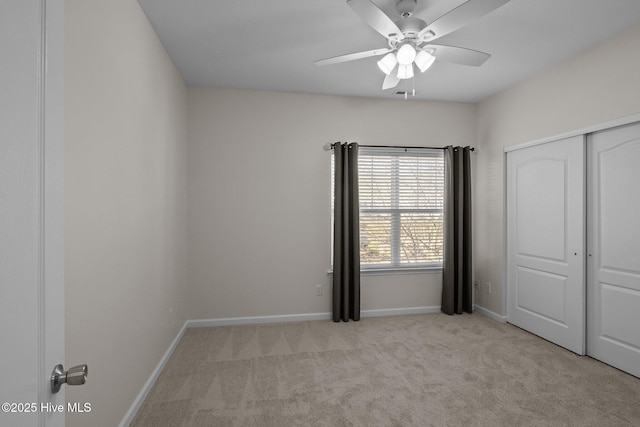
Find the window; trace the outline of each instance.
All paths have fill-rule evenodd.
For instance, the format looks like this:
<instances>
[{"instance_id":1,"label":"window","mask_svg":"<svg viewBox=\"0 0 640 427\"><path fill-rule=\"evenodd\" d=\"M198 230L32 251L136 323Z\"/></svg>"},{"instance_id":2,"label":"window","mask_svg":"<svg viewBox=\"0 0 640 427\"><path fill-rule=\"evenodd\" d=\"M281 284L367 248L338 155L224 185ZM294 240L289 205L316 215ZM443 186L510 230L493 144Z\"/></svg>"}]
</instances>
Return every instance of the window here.
<instances>
[{"instance_id":1,"label":"window","mask_svg":"<svg viewBox=\"0 0 640 427\"><path fill-rule=\"evenodd\" d=\"M362 270L415 268L420 267L441 267L443 254L443 211L444 189L444 166L442 150L418 149L399 149L360 147L358 160L360 215L360 257Z\"/></svg>"}]
</instances>

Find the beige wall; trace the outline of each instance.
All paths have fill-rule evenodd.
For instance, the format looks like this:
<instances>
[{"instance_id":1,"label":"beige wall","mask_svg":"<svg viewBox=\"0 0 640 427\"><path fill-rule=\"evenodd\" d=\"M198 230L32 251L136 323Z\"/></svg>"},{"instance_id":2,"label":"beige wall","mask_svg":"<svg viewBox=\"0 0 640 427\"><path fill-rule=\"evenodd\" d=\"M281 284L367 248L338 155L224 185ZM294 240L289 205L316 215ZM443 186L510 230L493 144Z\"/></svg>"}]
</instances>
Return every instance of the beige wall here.
<instances>
[{"instance_id":1,"label":"beige wall","mask_svg":"<svg viewBox=\"0 0 640 427\"><path fill-rule=\"evenodd\" d=\"M189 233L190 315L196 319L312 313L328 313L331 309L330 276L326 275L330 265L330 153L323 151L324 144L337 141L356 141L362 144L435 146L472 144L475 139L475 104L377 100L373 99L190 87L189 92ZM364 276L362 280L362 310L440 306L441 274ZM323 296L315 296L315 286L323 285Z\"/></svg>"},{"instance_id":2,"label":"beige wall","mask_svg":"<svg viewBox=\"0 0 640 427\"><path fill-rule=\"evenodd\" d=\"M65 83L65 168L66 367L81 363L89 364L89 378L85 386L66 389L67 402L91 402L92 410L90 414L67 415L67 426L114 426L119 423L185 321L186 255L186 88L136 1L66 0Z\"/></svg>"},{"instance_id":3,"label":"beige wall","mask_svg":"<svg viewBox=\"0 0 640 427\"><path fill-rule=\"evenodd\" d=\"M503 307L504 236L503 187L504 147L515 145L598 124L606 121L640 112L640 54L640 24L561 64L479 104L477 114L477 129L479 152L477 157L476 192L476 277L481 286L488 282L492 284L492 294L487 294L481 288L476 300L478 304L498 314L505 314Z\"/></svg>"}]
</instances>

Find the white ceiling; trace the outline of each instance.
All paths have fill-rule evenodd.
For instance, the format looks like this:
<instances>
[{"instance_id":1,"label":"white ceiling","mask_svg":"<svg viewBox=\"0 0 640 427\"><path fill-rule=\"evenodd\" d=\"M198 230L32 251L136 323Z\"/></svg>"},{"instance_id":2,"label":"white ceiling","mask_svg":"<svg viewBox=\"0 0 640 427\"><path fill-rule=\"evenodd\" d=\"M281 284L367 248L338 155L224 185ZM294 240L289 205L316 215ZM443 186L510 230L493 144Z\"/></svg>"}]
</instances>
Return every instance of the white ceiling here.
<instances>
[{"instance_id":1,"label":"white ceiling","mask_svg":"<svg viewBox=\"0 0 640 427\"><path fill-rule=\"evenodd\" d=\"M377 57L321 67L314 64L315 60L349 53L387 47L386 40L371 28L342 0L138 0L146 15L188 85L388 98L399 98L393 92L380 90L384 76L376 65ZM536 74L640 22L640 0L512 0L507 4L465 27L438 39L438 43L469 48L493 55L481 68L438 62L430 69L415 78L416 99L478 102ZM464 0L419 0L415 15L429 23ZM395 20L395 0L372 0Z\"/></svg>"}]
</instances>

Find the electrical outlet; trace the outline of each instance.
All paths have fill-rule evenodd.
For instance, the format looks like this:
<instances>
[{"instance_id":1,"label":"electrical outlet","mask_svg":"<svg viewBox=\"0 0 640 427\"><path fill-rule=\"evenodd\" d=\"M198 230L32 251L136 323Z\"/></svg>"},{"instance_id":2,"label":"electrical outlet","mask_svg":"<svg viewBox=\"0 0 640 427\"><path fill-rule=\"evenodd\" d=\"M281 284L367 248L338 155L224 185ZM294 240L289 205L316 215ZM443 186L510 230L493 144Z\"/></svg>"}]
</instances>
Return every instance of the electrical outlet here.
<instances>
[{"instance_id":1,"label":"electrical outlet","mask_svg":"<svg viewBox=\"0 0 640 427\"><path fill-rule=\"evenodd\" d=\"M316 284L316 296L322 296L323 294L323 290L322 285L318 284L317 286Z\"/></svg>"},{"instance_id":2,"label":"electrical outlet","mask_svg":"<svg viewBox=\"0 0 640 427\"><path fill-rule=\"evenodd\" d=\"M486 282L485 286L485 290L487 294L491 294L492 292L492 287L491 283L487 282Z\"/></svg>"}]
</instances>

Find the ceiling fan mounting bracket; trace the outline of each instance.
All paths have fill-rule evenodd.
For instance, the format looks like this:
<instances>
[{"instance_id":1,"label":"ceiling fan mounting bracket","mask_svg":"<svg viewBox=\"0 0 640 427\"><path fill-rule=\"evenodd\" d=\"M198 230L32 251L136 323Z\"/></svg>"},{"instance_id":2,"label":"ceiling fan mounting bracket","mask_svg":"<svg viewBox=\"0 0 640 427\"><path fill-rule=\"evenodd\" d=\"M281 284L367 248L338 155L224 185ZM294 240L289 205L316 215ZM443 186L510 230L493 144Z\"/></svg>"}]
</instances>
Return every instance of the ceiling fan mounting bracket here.
<instances>
[{"instance_id":1,"label":"ceiling fan mounting bracket","mask_svg":"<svg viewBox=\"0 0 640 427\"><path fill-rule=\"evenodd\" d=\"M415 9L417 5L417 0L399 0L396 5L396 9L402 18L408 18L412 16Z\"/></svg>"}]
</instances>

